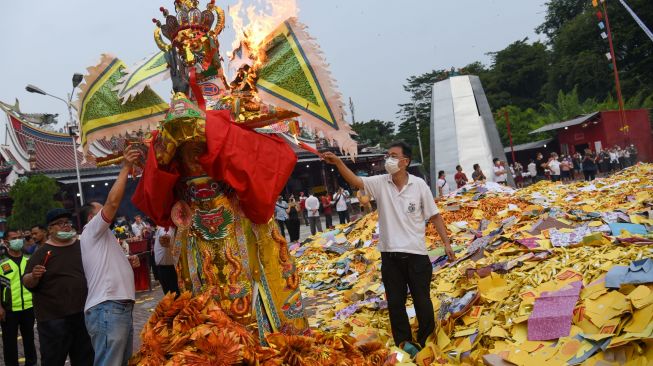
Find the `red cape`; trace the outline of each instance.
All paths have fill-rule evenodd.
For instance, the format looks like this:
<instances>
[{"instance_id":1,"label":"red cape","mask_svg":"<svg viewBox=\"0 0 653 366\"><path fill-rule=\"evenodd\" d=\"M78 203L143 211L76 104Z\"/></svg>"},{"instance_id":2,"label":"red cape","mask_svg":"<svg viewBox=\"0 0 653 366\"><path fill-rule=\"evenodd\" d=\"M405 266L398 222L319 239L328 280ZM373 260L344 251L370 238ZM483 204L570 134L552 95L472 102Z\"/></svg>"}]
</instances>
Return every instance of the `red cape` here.
<instances>
[{"instance_id":1,"label":"red cape","mask_svg":"<svg viewBox=\"0 0 653 366\"><path fill-rule=\"evenodd\" d=\"M207 151L199 160L207 174L215 180L224 182L233 188L239 199L241 208L246 217L256 224L264 224L272 217L276 200L293 171L297 158L290 146L278 136L261 134L234 124L231 120L229 111L206 111L206 129ZM157 163L153 147L155 135L149 150L146 165L132 200L135 206L160 226L172 226L170 211L176 199L174 195L174 187L180 175L174 164L163 170Z\"/></svg>"}]
</instances>

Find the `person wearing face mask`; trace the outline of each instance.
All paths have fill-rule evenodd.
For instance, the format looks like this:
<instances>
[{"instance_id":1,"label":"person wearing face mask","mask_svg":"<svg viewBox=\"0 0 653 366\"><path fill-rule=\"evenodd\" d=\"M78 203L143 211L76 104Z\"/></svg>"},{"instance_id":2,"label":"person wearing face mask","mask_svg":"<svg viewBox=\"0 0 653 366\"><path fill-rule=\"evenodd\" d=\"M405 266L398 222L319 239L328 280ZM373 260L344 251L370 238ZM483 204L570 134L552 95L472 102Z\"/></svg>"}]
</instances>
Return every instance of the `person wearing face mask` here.
<instances>
[{"instance_id":1,"label":"person wearing face mask","mask_svg":"<svg viewBox=\"0 0 653 366\"><path fill-rule=\"evenodd\" d=\"M7 242L7 258L0 262L0 323L2 330L3 351L5 366L19 366L17 338L19 329L22 337L25 359L25 365L37 365L37 356L34 341L34 324L35 320L31 292L22 285L21 280L26 268L28 257L23 255L22 251L24 243L18 232L14 230L10 230L4 235Z\"/></svg>"},{"instance_id":2,"label":"person wearing face mask","mask_svg":"<svg viewBox=\"0 0 653 366\"><path fill-rule=\"evenodd\" d=\"M395 344L414 354L419 346L423 347L435 328L434 310L430 295L430 286L433 270L425 243L425 231L427 221L434 225L444 245L445 253L452 262L455 258L443 220L434 201L432 193L424 180L408 173L407 169L411 160L411 148L403 142L392 143L387 151L385 164L386 174L369 177L359 177L349 169L339 157L329 152L323 154L323 159L328 163L336 166L343 177L351 186L365 191L375 197L377 204L379 232L380 236L377 248L381 251L381 272L387 298L391 328ZM412 296L418 323L417 344L413 343L413 338L406 308L407 288Z\"/></svg>"},{"instance_id":3,"label":"person wearing face mask","mask_svg":"<svg viewBox=\"0 0 653 366\"><path fill-rule=\"evenodd\" d=\"M35 251L28 261L23 278L23 283L32 293L39 340L42 366L63 366L69 356L72 365L93 365L94 354L90 338L86 329L83 310L87 295L87 287L81 255L81 247L71 220L72 216L70 212L59 207L47 212L46 221L49 237L45 244Z\"/></svg>"}]
</instances>

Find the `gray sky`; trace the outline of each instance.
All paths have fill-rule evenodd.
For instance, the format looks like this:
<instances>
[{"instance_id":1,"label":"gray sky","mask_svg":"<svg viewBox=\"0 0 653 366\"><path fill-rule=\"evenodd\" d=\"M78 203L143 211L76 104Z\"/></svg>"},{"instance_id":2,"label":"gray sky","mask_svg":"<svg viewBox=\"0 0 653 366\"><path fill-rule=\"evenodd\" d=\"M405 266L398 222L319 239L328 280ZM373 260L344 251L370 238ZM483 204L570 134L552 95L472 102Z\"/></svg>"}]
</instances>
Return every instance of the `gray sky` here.
<instances>
[{"instance_id":1,"label":"gray sky","mask_svg":"<svg viewBox=\"0 0 653 366\"><path fill-rule=\"evenodd\" d=\"M299 19L309 27L309 31L321 46L345 100L350 97L354 100L357 120L382 119L396 122L397 105L410 99L402 87L407 77L440 68L460 67L477 60L489 65L490 59L485 53L499 50L512 42L528 37L532 40L540 38L533 30L544 18L544 0L457 0L453 1L421 0L390 1L386 0L298 0ZM162 5L173 9L173 0L52 0L48 1L3 1L0 17L3 51L0 60L0 100L10 103L17 97L24 112L39 113L59 113L60 125L68 120L64 103L45 96L27 93L24 88L29 82L52 94L64 97L71 90L71 75L96 63L103 52L113 53L130 65L157 50L152 38L153 25L150 18L162 18L158 8ZM229 21L220 41L229 49L233 36ZM156 89L164 99L168 99L169 80ZM218 0L217 4L225 8L236 0L226 2Z\"/></svg>"}]
</instances>

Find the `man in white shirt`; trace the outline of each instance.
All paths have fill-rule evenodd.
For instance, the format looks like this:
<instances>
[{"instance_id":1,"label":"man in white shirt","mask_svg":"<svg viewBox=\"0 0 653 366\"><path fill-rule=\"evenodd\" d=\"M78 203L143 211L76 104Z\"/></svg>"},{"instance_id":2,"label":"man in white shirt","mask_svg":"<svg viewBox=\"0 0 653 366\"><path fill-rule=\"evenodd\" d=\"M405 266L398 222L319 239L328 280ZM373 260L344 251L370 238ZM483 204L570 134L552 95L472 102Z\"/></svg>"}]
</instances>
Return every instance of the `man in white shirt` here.
<instances>
[{"instance_id":1,"label":"man in white shirt","mask_svg":"<svg viewBox=\"0 0 653 366\"><path fill-rule=\"evenodd\" d=\"M117 239L109 228L116 214L124 194L128 175L140 154L137 149L127 149L124 155L124 164L103 205L97 202L89 202L80 209L80 219L84 226L80 239L81 252L83 265L88 288L88 294L84 308L86 327L89 333L95 353L94 365L126 365L132 353L133 325L132 313L135 297L135 287L132 267L138 259L137 257L128 258L123 251Z\"/></svg>"},{"instance_id":2,"label":"man in white shirt","mask_svg":"<svg viewBox=\"0 0 653 366\"><path fill-rule=\"evenodd\" d=\"M493 161L494 165L493 166L494 180L496 183L505 184L507 183L507 174L504 163L497 158L494 158Z\"/></svg>"},{"instance_id":3,"label":"man in white shirt","mask_svg":"<svg viewBox=\"0 0 653 366\"><path fill-rule=\"evenodd\" d=\"M312 235L314 235L318 232L322 231L319 209L320 203L317 197L311 192L309 196L305 202L305 206L307 213L308 218L310 225L310 230Z\"/></svg>"},{"instance_id":4,"label":"man in white shirt","mask_svg":"<svg viewBox=\"0 0 653 366\"><path fill-rule=\"evenodd\" d=\"M537 171L535 162L532 158L527 166L527 168L529 175L530 178L533 183L535 182L535 178L537 174Z\"/></svg>"},{"instance_id":5,"label":"man in white shirt","mask_svg":"<svg viewBox=\"0 0 653 366\"><path fill-rule=\"evenodd\" d=\"M165 228L158 225L154 235L154 254L158 281L160 282L164 294L168 294L170 292L174 292L179 296L180 292L177 280L177 274L175 268L176 260L173 253L175 232L175 228Z\"/></svg>"},{"instance_id":6,"label":"man in white shirt","mask_svg":"<svg viewBox=\"0 0 653 366\"><path fill-rule=\"evenodd\" d=\"M425 231L427 221L433 223L444 244L445 251L450 261L455 259L446 230L444 222L435 204L431 191L424 180L409 174L406 170L411 161L411 148L403 142L398 142L391 145L387 152L385 164L387 174L369 177L357 177L335 154L328 152L322 155L325 161L336 166L343 177L352 187L364 190L375 197L378 209L379 239L378 248L381 252L382 266L382 280L385 288L393 337L396 345L406 348L405 343L413 340L406 308L406 299L409 288L412 297L419 326L417 341L423 348L427 338L435 330L434 312L430 294L430 285L432 277L432 266L425 243Z\"/></svg>"},{"instance_id":7,"label":"man in white shirt","mask_svg":"<svg viewBox=\"0 0 653 366\"><path fill-rule=\"evenodd\" d=\"M556 182L560 181L561 173L560 161L558 159L558 155L555 153L551 153L549 161L547 164L547 168L550 170L551 174L551 181Z\"/></svg>"},{"instance_id":8,"label":"man in white shirt","mask_svg":"<svg viewBox=\"0 0 653 366\"><path fill-rule=\"evenodd\" d=\"M338 188L340 189L333 196L333 202L335 202L336 208L339 218L339 223L344 224L350 222L348 207L347 202L349 195L348 191L344 190L343 186Z\"/></svg>"},{"instance_id":9,"label":"man in white shirt","mask_svg":"<svg viewBox=\"0 0 653 366\"><path fill-rule=\"evenodd\" d=\"M141 215L137 215L134 217L135 221L131 226L133 235L139 238L143 238L146 231L150 230L149 226L146 222L142 220L142 216Z\"/></svg>"}]
</instances>

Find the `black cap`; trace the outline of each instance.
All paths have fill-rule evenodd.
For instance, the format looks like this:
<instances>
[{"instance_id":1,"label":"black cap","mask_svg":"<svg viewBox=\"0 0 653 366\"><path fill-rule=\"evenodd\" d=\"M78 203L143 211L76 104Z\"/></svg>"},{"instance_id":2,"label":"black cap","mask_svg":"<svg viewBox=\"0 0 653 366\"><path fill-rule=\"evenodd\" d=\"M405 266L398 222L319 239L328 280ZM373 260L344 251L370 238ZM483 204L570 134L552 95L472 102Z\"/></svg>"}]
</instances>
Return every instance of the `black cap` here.
<instances>
[{"instance_id":1,"label":"black cap","mask_svg":"<svg viewBox=\"0 0 653 366\"><path fill-rule=\"evenodd\" d=\"M62 208L56 208L49 210L46 215L46 224L49 225L54 221L60 218L65 217L71 219L72 215L69 211Z\"/></svg>"}]
</instances>

